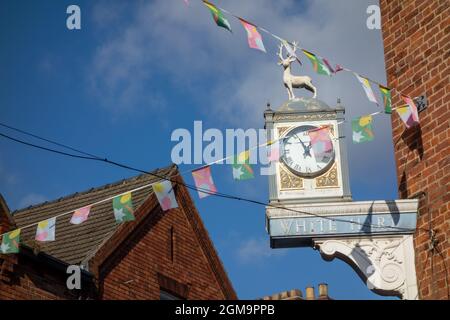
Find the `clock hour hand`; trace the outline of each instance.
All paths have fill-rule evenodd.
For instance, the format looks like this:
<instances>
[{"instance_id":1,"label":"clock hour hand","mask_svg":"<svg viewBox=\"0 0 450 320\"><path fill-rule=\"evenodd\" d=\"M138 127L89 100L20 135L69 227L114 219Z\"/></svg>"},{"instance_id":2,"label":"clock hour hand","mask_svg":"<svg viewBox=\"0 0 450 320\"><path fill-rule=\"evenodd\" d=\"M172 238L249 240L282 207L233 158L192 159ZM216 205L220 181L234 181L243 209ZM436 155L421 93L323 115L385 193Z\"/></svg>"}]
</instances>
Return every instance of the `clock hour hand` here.
<instances>
[{"instance_id":1,"label":"clock hour hand","mask_svg":"<svg viewBox=\"0 0 450 320\"><path fill-rule=\"evenodd\" d=\"M302 145L302 146L304 150L304 158L306 158L306 156L310 156L311 157L310 151L310 147L307 147L303 141L296 135L298 134L295 134L295 135Z\"/></svg>"}]
</instances>

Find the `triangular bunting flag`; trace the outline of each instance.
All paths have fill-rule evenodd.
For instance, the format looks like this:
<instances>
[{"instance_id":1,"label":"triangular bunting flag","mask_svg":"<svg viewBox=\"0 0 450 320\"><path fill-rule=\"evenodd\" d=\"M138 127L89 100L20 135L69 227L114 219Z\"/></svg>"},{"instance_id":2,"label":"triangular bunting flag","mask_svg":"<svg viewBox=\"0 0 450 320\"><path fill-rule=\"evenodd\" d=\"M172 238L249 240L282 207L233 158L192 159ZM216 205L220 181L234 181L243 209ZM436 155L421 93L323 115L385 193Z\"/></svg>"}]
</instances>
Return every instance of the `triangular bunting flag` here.
<instances>
[{"instance_id":1,"label":"triangular bunting flag","mask_svg":"<svg viewBox=\"0 0 450 320\"><path fill-rule=\"evenodd\" d=\"M274 162L279 161L280 155L280 144L279 140L278 140L274 142L272 141L268 143L268 152L267 156L269 161Z\"/></svg>"},{"instance_id":2,"label":"triangular bunting flag","mask_svg":"<svg viewBox=\"0 0 450 320\"><path fill-rule=\"evenodd\" d=\"M43 242L50 241L54 241L55 239L56 221L56 217L55 217L39 222L37 227L35 239L37 241Z\"/></svg>"},{"instance_id":3,"label":"triangular bunting flag","mask_svg":"<svg viewBox=\"0 0 450 320\"><path fill-rule=\"evenodd\" d=\"M3 254L19 253L19 249L20 237L21 229L16 229L3 235L2 240L0 247L0 252Z\"/></svg>"},{"instance_id":4,"label":"triangular bunting flag","mask_svg":"<svg viewBox=\"0 0 450 320\"><path fill-rule=\"evenodd\" d=\"M361 143L371 141L375 138L374 137L372 126L372 117L373 116L369 115L365 116L352 120L353 143Z\"/></svg>"},{"instance_id":5,"label":"triangular bunting flag","mask_svg":"<svg viewBox=\"0 0 450 320\"><path fill-rule=\"evenodd\" d=\"M230 31L231 33L231 28L230 24L223 14L216 6L212 4L207 1L203 0L204 5L210 10L215 22L216 22L217 25L226 29Z\"/></svg>"},{"instance_id":6,"label":"triangular bunting flag","mask_svg":"<svg viewBox=\"0 0 450 320\"><path fill-rule=\"evenodd\" d=\"M257 49L261 51L266 52L262 39L262 37L258 31L257 30L256 26L240 18L239 19L240 21L244 27L247 33L249 47L252 48Z\"/></svg>"},{"instance_id":7,"label":"triangular bunting flag","mask_svg":"<svg viewBox=\"0 0 450 320\"><path fill-rule=\"evenodd\" d=\"M356 73L354 73L354 74L358 80L362 85L365 92L367 96L370 101L375 103L378 104L378 102L373 92L370 84L368 79L364 78L360 76Z\"/></svg>"},{"instance_id":8,"label":"triangular bunting flag","mask_svg":"<svg viewBox=\"0 0 450 320\"><path fill-rule=\"evenodd\" d=\"M322 60L323 62L331 73L334 73L332 74L336 73L336 72L331 65L327 59L323 58Z\"/></svg>"},{"instance_id":9,"label":"triangular bunting flag","mask_svg":"<svg viewBox=\"0 0 450 320\"><path fill-rule=\"evenodd\" d=\"M191 172L195 183L196 188L200 189L198 190L197 190L200 198L204 198L208 196L217 192L216 186L214 184L211 174L211 168L208 166Z\"/></svg>"},{"instance_id":10,"label":"triangular bunting flag","mask_svg":"<svg viewBox=\"0 0 450 320\"><path fill-rule=\"evenodd\" d=\"M392 104L391 89L388 88L381 85L379 85L380 91L383 97L383 102L386 114L391 114L392 112Z\"/></svg>"},{"instance_id":11,"label":"triangular bunting flag","mask_svg":"<svg viewBox=\"0 0 450 320\"><path fill-rule=\"evenodd\" d=\"M91 206L86 206L75 211L71 218L70 223L73 224L77 225L82 223L87 220L90 213Z\"/></svg>"},{"instance_id":12,"label":"triangular bunting flag","mask_svg":"<svg viewBox=\"0 0 450 320\"><path fill-rule=\"evenodd\" d=\"M333 144L329 134L330 131L328 125L320 128L307 131L310 138L310 143L314 158L318 161L321 161L324 157L328 156L331 152L333 148Z\"/></svg>"},{"instance_id":13,"label":"triangular bunting flag","mask_svg":"<svg viewBox=\"0 0 450 320\"><path fill-rule=\"evenodd\" d=\"M325 62L312 53L308 51L304 50L302 50L306 57L311 61L314 71L318 73L318 74L331 76L332 72Z\"/></svg>"},{"instance_id":14,"label":"triangular bunting flag","mask_svg":"<svg viewBox=\"0 0 450 320\"><path fill-rule=\"evenodd\" d=\"M411 98L406 96L402 96L402 98L408 106L403 106L396 109L402 120L405 124L407 128L413 127L419 123L418 109L414 102Z\"/></svg>"},{"instance_id":15,"label":"triangular bunting flag","mask_svg":"<svg viewBox=\"0 0 450 320\"><path fill-rule=\"evenodd\" d=\"M250 153L249 151L245 151L234 157L234 162L232 166L233 168L233 178L236 180L246 180L254 178L254 173L252 168L249 163L250 159Z\"/></svg>"},{"instance_id":16,"label":"triangular bunting flag","mask_svg":"<svg viewBox=\"0 0 450 320\"><path fill-rule=\"evenodd\" d=\"M135 220L135 218L133 214L133 208L131 194L130 192L127 193L113 198L113 207L115 219L117 223L121 223L125 221L131 221Z\"/></svg>"},{"instance_id":17,"label":"triangular bunting flag","mask_svg":"<svg viewBox=\"0 0 450 320\"><path fill-rule=\"evenodd\" d=\"M171 181L167 180L153 184L152 186L159 203L163 211L166 211L170 209L177 208L178 204L176 200L174 190Z\"/></svg>"},{"instance_id":18,"label":"triangular bunting flag","mask_svg":"<svg viewBox=\"0 0 450 320\"><path fill-rule=\"evenodd\" d=\"M338 64L337 63L334 69L334 72L335 74L339 72L344 70L344 67Z\"/></svg>"}]
</instances>

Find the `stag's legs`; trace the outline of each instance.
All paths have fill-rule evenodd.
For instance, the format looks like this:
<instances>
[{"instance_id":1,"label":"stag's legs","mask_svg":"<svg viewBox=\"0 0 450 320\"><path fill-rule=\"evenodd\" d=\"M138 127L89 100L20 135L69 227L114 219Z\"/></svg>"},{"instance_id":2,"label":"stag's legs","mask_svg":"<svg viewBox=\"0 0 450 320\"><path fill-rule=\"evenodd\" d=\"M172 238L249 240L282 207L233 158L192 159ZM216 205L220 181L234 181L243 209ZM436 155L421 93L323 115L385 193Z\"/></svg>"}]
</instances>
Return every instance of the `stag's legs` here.
<instances>
[{"instance_id":1,"label":"stag's legs","mask_svg":"<svg viewBox=\"0 0 450 320\"><path fill-rule=\"evenodd\" d=\"M314 99L315 99L317 95L317 91L316 87L311 83L313 82L307 82L309 83L305 84L305 88L310 91L314 93L313 98Z\"/></svg>"},{"instance_id":2,"label":"stag's legs","mask_svg":"<svg viewBox=\"0 0 450 320\"><path fill-rule=\"evenodd\" d=\"M289 100L291 100L295 99L295 97L292 86L292 83L288 84L286 86L288 92Z\"/></svg>"}]
</instances>

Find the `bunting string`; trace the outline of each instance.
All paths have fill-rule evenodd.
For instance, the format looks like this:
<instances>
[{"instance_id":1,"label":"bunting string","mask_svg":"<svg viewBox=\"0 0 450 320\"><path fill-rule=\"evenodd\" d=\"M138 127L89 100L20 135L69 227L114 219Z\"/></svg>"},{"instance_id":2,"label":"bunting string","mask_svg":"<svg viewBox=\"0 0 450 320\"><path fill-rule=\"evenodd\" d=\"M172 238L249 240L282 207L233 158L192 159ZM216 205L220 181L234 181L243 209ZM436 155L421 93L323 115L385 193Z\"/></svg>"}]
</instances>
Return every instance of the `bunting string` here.
<instances>
[{"instance_id":1,"label":"bunting string","mask_svg":"<svg viewBox=\"0 0 450 320\"><path fill-rule=\"evenodd\" d=\"M69 150L78 154L58 150L35 144L1 133L0 136L12 141L49 152L80 159L98 161L157 177L160 181L150 183L128 191L103 199L80 208L59 214L45 220L30 224L9 232L0 234L1 240L0 253L15 253L19 252L20 230L37 226L35 241L55 241L55 235L56 219L67 215L72 214L71 224L80 224L88 219L91 207L111 201L116 222L120 223L134 220L132 200L132 193L144 189L152 187L156 197L164 212L178 207L173 188L173 184L180 184L189 189L197 191L200 198L215 196L257 204L322 218L337 222L342 222L374 228L389 228L395 230L410 230L405 228L380 226L373 224L360 223L344 219L324 216L312 213L218 192L211 175L211 166L233 158L232 169L235 180L246 180L254 177L253 170L249 163L250 152L256 149L273 145L284 139L284 136L248 149L237 155L228 156L205 165L169 176L163 176L103 158L7 125L0 123L4 127L33 137ZM282 43L290 54L301 64L300 60L295 53L293 49L300 49L311 62L315 71L320 74L331 76L341 71L352 72L361 84L369 100L379 105L370 83L377 84L382 96L385 110L372 113L352 120L353 142L359 143L373 140L372 117L381 114L391 114L395 109L408 129L419 123L417 107L412 99L395 88L389 88L348 68L337 65L334 69L327 59L301 47L298 43L288 41L264 28L257 25L207 1L202 0L211 13L217 25L231 32L231 26L223 12L237 19L247 32L249 47L266 52L261 36L257 30L269 35ZM187 172L191 172L196 186L193 186L173 179ZM406 104L395 108L391 106L392 91L397 92ZM308 130L309 134L326 128L326 126ZM331 137L335 141L342 137ZM346 121L340 121L338 125Z\"/></svg>"},{"instance_id":2,"label":"bunting string","mask_svg":"<svg viewBox=\"0 0 450 320\"><path fill-rule=\"evenodd\" d=\"M157 177L162 180L170 183L170 187L165 190L160 189L161 182L153 182L113 196L108 197L83 207L62 213L38 222L27 225L15 230L1 234L2 240L1 253L17 253L20 234L21 230L37 226L43 230L48 226L55 225L54 221L58 218L69 214L73 214L99 204L112 200L113 204L114 214L117 222L133 221L132 208L130 210L132 193L146 188L152 187L164 211L178 207L173 194L173 188L171 183L179 184L196 191L204 195L210 195L248 202L265 206L286 210L292 212L313 216L330 220L336 222L342 222L374 228L388 228L394 230L405 231L410 229L390 226L381 226L374 224L361 223L349 220L333 217L329 217L300 210L285 207L259 201L217 192L217 191L210 188L203 183L200 187L196 185L195 187L172 179L182 174L178 173L170 176L161 176L157 174L108 160L106 158L102 161L111 164ZM89 157L66 153L55 149L47 148L23 141L19 139L0 133L0 136L30 146L38 148L43 150L86 160L97 160L102 157ZM128 206L129 214L129 218L124 218L123 211L119 217L116 212ZM41 241L53 241L54 237L47 236L43 237L37 235L36 240ZM170 199L161 200L161 192L166 193L166 195L171 194ZM202 176L203 180L208 180L211 175ZM13 250L8 252L9 245L13 245ZM198 172L199 168L191 172L193 173ZM51 231L48 227L45 231ZM49 223L53 220L53 224ZM59 145L66 147L62 144Z\"/></svg>"}]
</instances>

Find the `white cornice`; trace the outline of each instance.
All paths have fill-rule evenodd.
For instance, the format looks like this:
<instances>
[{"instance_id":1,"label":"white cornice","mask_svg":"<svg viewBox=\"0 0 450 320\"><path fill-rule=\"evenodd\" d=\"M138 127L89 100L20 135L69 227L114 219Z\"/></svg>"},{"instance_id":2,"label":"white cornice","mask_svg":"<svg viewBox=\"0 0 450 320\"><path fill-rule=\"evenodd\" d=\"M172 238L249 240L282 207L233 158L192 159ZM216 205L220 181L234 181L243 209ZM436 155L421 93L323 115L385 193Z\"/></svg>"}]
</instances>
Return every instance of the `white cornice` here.
<instances>
[{"instance_id":1,"label":"white cornice","mask_svg":"<svg viewBox=\"0 0 450 320\"><path fill-rule=\"evenodd\" d=\"M405 200L398 200L386 201L382 200L374 201L337 202L328 203L304 204L289 205L273 203L274 206L284 207L282 208L266 207L266 212L267 218L273 219L280 218L305 217L310 216L310 214L332 216L349 215L386 214L386 213L395 214L418 212L418 199L407 199ZM308 212L309 214L305 214L298 212L291 211L291 210Z\"/></svg>"}]
</instances>

